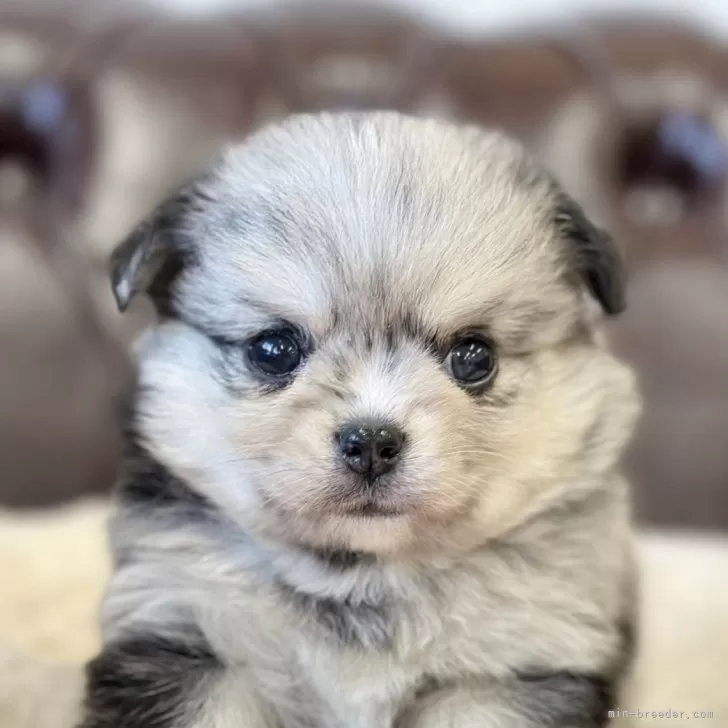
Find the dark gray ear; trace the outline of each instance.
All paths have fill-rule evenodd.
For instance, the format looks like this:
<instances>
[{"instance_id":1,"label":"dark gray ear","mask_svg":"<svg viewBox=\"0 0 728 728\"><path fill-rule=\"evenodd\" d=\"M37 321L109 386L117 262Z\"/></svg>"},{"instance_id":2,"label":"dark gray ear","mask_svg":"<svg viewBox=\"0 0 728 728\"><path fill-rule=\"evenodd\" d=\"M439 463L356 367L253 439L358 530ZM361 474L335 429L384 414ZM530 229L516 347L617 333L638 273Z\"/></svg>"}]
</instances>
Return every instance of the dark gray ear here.
<instances>
[{"instance_id":1,"label":"dark gray ear","mask_svg":"<svg viewBox=\"0 0 728 728\"><path fill-rule=\"evenodd\" d=\"M124 311L137 293L146 292L151 296L158 311L163 312L169 305L169 292L174 281L189 261L192 249L185 225L187 215L195 207L194 203L200 196L195 187L184 187L160 205L125 238L112 252L109 269L113 293L119 310Z\"/></svg>"},{"instance_id":2,"label":"dark gray ear","mask_svg":"<svg viewBox=\"0 0 728 728\"><path fill-rule=\"evenodd\" d=\"M611 235L590 221L580 206L574 201L562 194L556 211L556 223L569 247L569 252L583 284L600 305L605 314L612 316L620 313L626 308L626 267L621 253Z\"/></svg>"}]
</instances>

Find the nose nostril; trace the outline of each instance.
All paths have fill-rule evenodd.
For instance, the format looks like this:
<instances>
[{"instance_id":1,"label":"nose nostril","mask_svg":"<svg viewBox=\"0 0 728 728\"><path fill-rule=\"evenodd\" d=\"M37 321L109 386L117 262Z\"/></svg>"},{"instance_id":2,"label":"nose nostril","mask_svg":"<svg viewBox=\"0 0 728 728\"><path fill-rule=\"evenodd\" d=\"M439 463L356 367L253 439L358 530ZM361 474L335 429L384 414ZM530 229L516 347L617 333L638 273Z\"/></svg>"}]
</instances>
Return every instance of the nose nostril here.
<instances>
[{"instance_id":1,"label":"nose nostril","mask_svg":"<svg viewBox=\"0 0 728 728\"><path fill-rule=\"evenodd\" d=\"M343 453L349 457L360 457L363 453L363 449L359 445L350 443L344 445L343 449Z\"/></svg>"},{"instance_id":2,"label":"nose nostril","mask_svg":"<svg viewBox=\"0 0 728 728\"><path fill-rule=\"evenodd\" d=\"M390 460L394 458L399 454L399 447L393 444L382 447L379 451L379 456L386 460Z\"/></svg>"}]
</instances>

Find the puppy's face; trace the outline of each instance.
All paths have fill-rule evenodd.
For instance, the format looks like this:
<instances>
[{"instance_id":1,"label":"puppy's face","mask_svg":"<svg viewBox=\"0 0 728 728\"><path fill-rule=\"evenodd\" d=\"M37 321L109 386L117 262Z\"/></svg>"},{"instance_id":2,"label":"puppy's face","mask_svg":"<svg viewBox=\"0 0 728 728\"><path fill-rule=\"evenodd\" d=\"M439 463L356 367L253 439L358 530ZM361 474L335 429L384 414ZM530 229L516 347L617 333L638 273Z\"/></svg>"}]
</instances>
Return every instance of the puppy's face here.
<instances>
[{"instance_id":1,"label":"puppy's face","mask_svg":"<svg viewBox=\"0 0 728 728\"><path fill-rule=\"evenodd\" d=\"M148 289L164 321L142 346L138 427L155 455L249 529L310 546L384 552L461 547L498 533L536 509L581 487L612 466L629 432L633 411L631 376L594 342L584 295L589 290L609 313L622 308L618 261L609 240L504 137L390 114L297 117L262 132L226 154L211 171L169 200L118 249L113 264L116 295L123 308L138 287Z\"/></svg>"}]
</instances>

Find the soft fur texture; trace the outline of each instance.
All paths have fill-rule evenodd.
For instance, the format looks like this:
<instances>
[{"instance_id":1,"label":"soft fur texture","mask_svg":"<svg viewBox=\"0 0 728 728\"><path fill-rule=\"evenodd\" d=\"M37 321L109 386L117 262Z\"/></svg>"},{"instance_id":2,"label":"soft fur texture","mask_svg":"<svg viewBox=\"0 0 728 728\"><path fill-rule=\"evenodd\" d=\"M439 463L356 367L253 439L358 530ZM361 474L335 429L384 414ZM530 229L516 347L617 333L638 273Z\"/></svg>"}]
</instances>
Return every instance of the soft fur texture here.
<instances>
[{"instance_id":1,"label":"soft fur texture","mask_svg":"<svg viewBox=\"0 0 728 728\"><path fill-rule=\"evenodd\" d=\"M140 346L140 374L126 420L127 455L112 534L115 568L103 609L103 649L90 665L84 728L205 728L480 727L604 726L634 646L635 584L626 486L616 466L638 410L632 374L602 347L587 293L610 315L623 308L622 269L613 244L515 143L498 134L392 114L298 116L252 136L167 200L117 248L112 264L115 293L122 308L141 289L150 292L163 322ZM388 423L404 432L406 446L394 470L373 483L345 469L334 442L338 429L351 422ZM262 332L285 331L297 339L305 359L290 378L268 379L251 363L249 346ZM494 378L473 386L454 381L450 350L474 338L488 342L498 361Z\"/></svg>"}]
</instances>

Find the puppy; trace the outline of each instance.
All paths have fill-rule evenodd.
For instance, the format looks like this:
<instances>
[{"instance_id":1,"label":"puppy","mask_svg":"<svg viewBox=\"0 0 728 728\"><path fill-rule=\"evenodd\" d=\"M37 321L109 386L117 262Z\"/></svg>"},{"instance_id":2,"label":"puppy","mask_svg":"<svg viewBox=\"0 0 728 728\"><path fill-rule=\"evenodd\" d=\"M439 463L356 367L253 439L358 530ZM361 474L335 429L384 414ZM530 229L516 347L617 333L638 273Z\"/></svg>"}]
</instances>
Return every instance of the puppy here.
<instances>
[{"instance_id":1,"label":"puppy","mask_svg":"<svg viewBox=\"0 0 728 728\"><path fill-rule=\"evenodd\" d=\"M592 728L603 725L633 645L634 588L627 489L616 464L638 410L632 374L601 346L590 300L612 315L624 307L623 270L613 244L515 143L495 133L388 113L297 116L255 134L169 198L118 247L112 258L113 288L121 309L141 290L152 296L162 323L140 344L140 375L125 422L126 456L111 533L116 570L102 610L104 650L89 666L85 728Z\"/></svg>"}]
</instances>

